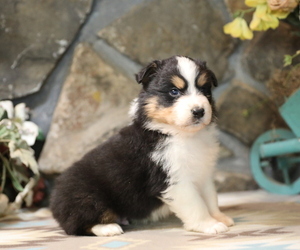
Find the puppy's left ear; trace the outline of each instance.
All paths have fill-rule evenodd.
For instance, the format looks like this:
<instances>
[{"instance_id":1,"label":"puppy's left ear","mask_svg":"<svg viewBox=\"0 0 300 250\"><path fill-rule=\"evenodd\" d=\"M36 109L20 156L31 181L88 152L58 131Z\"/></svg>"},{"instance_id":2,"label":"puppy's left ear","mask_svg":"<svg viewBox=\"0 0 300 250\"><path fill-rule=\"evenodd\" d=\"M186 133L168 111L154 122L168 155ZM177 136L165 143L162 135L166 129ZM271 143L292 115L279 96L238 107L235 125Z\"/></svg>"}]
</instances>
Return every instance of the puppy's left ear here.
<instances>
[{"instance_id":1,"label":"puppy's left ear","mask_svg":"<svg viewBox=\"0 0 300 250\"><path fill-rule=\"evenodd\" d=\"M207 70L210 76L210 81L214 87L217 87L218 86L218 82L216 77L214 73L209 69Z\"/></svg>"},{"instance_id":2,"label":"puppy's left ear","mask_svg":"<svg viewBox=\"0 0 300 250\"><path fill-rule=\"evenodd\" d=\"M153 78L155 75L155 74L160 67L162 63L161 61L157 60L155 60L145 67L137 74L135 75L136 79L136 80L139 84L141 83L144 85L148 84Z\"/></svg>"},{"instance_id":3,"label":"puppy's left ear","mask_svg":"<svg viewBox=\"0 0 300 250\"><path fill-rule=\"evenodd\" d=\"M218 82L216 77L214 73L208 68L205 61L202 61L198 59L195 60L197 64L200 68L201 69L207 72L209 76L209 80L215 88L216 87L218 86Z\"/></svg>"}]
</instances>

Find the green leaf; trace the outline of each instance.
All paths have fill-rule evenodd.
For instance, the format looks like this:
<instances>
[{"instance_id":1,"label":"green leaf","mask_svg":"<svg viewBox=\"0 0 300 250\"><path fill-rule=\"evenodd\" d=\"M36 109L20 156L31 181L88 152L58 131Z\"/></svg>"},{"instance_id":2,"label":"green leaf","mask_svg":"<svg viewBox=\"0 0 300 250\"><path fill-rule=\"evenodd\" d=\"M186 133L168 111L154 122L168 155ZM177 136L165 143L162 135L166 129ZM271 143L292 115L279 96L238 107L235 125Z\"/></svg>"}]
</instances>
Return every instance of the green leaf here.
<instances>
[{"instance_id":1,"label":"green leaf","mask_svg":"<svg viewBox=\"0 0 300 250\"><path fill-rule=\"evenodd\" d=\"M2 193L4 189L6 181L6 169L3 162L2 163L2 169L1 184L1 188L0 193Z\"/></svg>"},{"instance_id":2,"label":"green leaf","mask_svg":"<svg viewBox=\"0 0 300 250\"><path fill-rule=\"evenodd\" d=\"M0 107L0 120L8 118L7 112L4 108Z\"/></svg>"},{"instance_id":3,"label":"green leaf","mask_svg":"<svg viewBox=\"0 0 300 250\"><path fill-rule=\"evenodd\" d=\"M21 138L18 129L14 123L8 119L5 119L0 121L0 141L1 139L10 140L20 140Z\"/></svg>"},{"instance_id":4,"label":"green leaf","mask_svg":"<svg viewBox=\"0 0 300 250\"><path fill-rule=\"evenodd\" d=\"M288 66L292 64L292 59L294 58L290 55L284 55L284 67Z\"/></svg>"},{"instance_id":5,"label":"green leaf","mask_svg":"<svg viewBox=\"0 0 300 250\"><path fill-rule=\"evenodd\" d=\"M31 169L35 174L39 174L38 167L38 165L34 157L34 151L29 147L25 141L20 141L22 142L18 144L13 141L12 141L8 144L10 151L10 157L13 159L19 160L25 165Z\"/></svg>"},{"instance_id":6,"label":"green leaf","mask_svg":"<svg viewBox=\"0 0 300 250\"><path fill-rule=\"evenodd\" d=\"M39 128L39 133L36 139L36 140L45 141L46 137L45 139L45 136L41 130Z\"/></svg>"},{"instance_id":7,"label":"green leaf","mask_svg":"<svg viewBox=\"0 0 300 250\"><path fill-rule=\"evenodd\" d=\"M8 133L7 129L4 125L0 125L0 138L4 138Z\"/></svg>"},{"instance_id":8,"label":"green leaf","mask_svg":"<svg viewBox=\"0 0 300 250\"><path fill-rule=\"evenodd\" d=\"M27 183L29 180L28 176L28 172L27 168L22 165L17 164L12 160L11 159L10 164L11 164L13 173L16 179L21 183Z\"/></svg>"},{"instance_id":9,"label":"green leaf","mask_svg":"<svg viewBox=\"0 0 300 250\"><path fill-rule=\"evenodd\" d=\"M20 192L23 191L23 188L21 184L15 176L11 168L9 161L4 157L0 154L0 157L2 161L4 166L7 170L11 179L13 185L16 190Z\"/></svg>"},{"instance_id":10,"label":"green leaf","mask_svg":"<svg viewBox=\"0 0 300 250\"><path fill-rule=\"evenodd\" d=\"M235 18L241 16L242 11L240 10L238 10L233 13L233 18Z\"/></svg>"}]
</instances>

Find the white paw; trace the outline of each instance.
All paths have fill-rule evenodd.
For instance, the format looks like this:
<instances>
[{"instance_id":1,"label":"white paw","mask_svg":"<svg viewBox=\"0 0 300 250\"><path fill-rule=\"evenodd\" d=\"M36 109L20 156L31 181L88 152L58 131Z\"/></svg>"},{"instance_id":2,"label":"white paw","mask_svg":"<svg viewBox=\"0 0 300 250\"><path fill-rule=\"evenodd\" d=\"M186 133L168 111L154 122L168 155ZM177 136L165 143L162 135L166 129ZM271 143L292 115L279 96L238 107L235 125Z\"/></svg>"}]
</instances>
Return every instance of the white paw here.
<instances>
[{"instance_id":1,"label":"white paw","mask_svg":"<svg viewBox=\"0 0 300 250\"><path fill-rule=\"evenodd\" d=\"M111 223L113 224L100 224L96 225L91 228L91 232L97 236L110 236L119 235L124 233L121 227L117 224L115 223Z\"/></svg>"},{"instance_id":2,"label":"white paw","mask_svg":"<svg viewBox=\"0 0 300 250\"><path fill-rule=\"evenodd\" d=\"M222 213L216 213L218 214L214 214L213 217L214 218L218 221L223 223L224 224L229 227L229 226L233 226L234 224L234 223L233 219L229 217Z\"/></svg>"},{"instance_id":3,"label":"white paw","mask_svg":"<svg viewBox=\"0 0 300 250\"><path fill-rule=\"evenodd\" d=\"M208 234L216 234L226 232L229 230L228 227L224 224L213 219L209 219L211 220L208 220L198 224L198 225L189 226L185 226L186 229L192 231L200 232Z\"/></svg>"},{"instance_id":4,"label":"white paw","mask_svg":"<svg viewBox=\"0 0 300 250\"><path fill-rule=\"evenodd\" d=\"M229 230L227 226L221 222L217 222L213 224L214 225L209 226L205 229L204 230L203 232L209 234L216 234L224 232L227 232Z\"/></svg>"}]
</instances>

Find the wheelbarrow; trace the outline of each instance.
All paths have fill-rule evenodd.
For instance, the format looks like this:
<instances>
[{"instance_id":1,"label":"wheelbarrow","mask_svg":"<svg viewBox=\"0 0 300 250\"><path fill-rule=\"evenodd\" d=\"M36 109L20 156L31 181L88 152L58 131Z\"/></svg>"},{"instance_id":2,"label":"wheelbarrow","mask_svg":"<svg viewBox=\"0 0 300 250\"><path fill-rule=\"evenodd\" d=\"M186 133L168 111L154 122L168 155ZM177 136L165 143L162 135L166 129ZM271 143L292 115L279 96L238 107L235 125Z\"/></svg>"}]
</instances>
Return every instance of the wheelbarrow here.
<instances>
[{"instance_id":1,"label":"wheelbarrow","mask_svg":"<svg viewBox=\"0 0 300 250\"><path fill-rule=\"evenodd\" d=\"M279 112L291 130L283 129L275 129L267 131L258 137L252 146L250 154L250 163L253 176L258 185L268 191L273 193L289 195L300 193L300 88L293 95L289 97L285 103L279 108Z\"/></svg>"}]
</instances>

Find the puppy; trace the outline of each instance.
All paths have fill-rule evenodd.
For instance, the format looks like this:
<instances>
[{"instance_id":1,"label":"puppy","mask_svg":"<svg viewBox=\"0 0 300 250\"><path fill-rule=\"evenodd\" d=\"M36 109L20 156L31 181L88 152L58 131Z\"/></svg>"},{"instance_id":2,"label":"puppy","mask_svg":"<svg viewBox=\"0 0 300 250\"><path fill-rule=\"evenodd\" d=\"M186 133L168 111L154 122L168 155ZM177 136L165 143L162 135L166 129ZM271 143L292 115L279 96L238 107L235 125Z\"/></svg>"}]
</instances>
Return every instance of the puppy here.
<instances>
[{"instance_id":1,"label":"puppy","mask_svg":"<svg viewBox=\"0 0 300 250\"><path fill-rule=\"evenodd\" d=\"M212 175L218 154L218 148L217 133L215 123L215 111L211 90L213 86L217 86L217 80L212 71L207 68L204 62L181 56L176 56L163 60L155 60L136 75L137 82L142 84L142 89L138 97L133 101L130 112L132 123L101 145L95 148L58 177L51 199L51 207L54 217L67 234L74 235L86 235L109 236L123 234L120 224L127 224L130 219L138 220L147 219L154 221L165 217L172 213L182 220L186 230L214 234L226 232L229 226L233 225L233 220L220 212L217 203L217 195L214 187Z\"/></svg>"}]
</instances>

